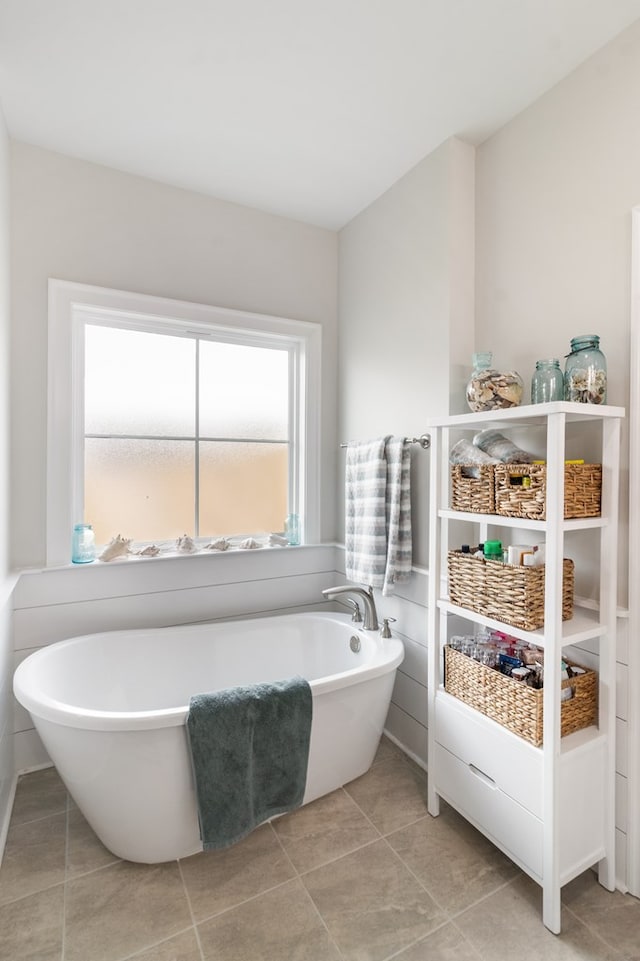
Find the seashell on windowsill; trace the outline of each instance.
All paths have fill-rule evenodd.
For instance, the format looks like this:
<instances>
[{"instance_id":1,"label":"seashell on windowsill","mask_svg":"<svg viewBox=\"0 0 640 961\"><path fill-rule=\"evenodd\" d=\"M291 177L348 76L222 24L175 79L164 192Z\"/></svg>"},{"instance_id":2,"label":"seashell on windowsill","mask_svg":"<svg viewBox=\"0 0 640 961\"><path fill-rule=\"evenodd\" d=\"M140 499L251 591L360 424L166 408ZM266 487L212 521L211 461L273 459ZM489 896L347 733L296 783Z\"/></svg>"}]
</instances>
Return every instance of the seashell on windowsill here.
<instances>
[{"instance_id":1,"label":"seashell on windowsill","mask_svg":"<svg viewBox=\"0 0 640 961\"><path fill-rule=\"evenodd\" d=\"M229 541L225 537L221 537L216 539L203 547L204 550L215 551L225 551L229 549L231 545Z\"/></svg>"},{"instance_id":2,"label":"seashell on windowsill","mask_svg":"<svg viewBox=\"0 0 640 961\"><path fill-rule=\"evenodd\" d=\"M131 552L130 550L131 538L124 538L119 533L115 538L114 537L100 555L98 559L104 562L108 562L121 557L127 557Z\"/></svg>"},{"instance_id":3,"label":"seashell on windowsill","mask_svg":"<svg viewBox=\"0 0 640 961\"><path fill-rule=\"evenodd\" d=\"M257 549L263 547L258 541L251 537L248 537L240 542L238 546L241 549Z\"/></svg>"},{"instance_id":4,"label":"seashell on windowsill","mask_svg":"<svg viewBox=\"0 0 640 961\"><path fill-rule=\"evenodd\" d=\"M270 546L289 546L289 542L288 538L284 536L277 533L270 533L268 542Z\"/></svg>"},{"instance_id":5,"label":"seashell on windowsill","mask_svg":"<svg viewBox=\"0 0 640 961\"><path fill-rule=\"evenodd\" d=\"M154 557L160 555L160 549L157 545L153 544L140 550L132 552L137 556L142 557Z\"/></svg>"},{"instance_id":6,"label":"seashell on windowsill","mask_svg":"<svg viewBox=\"0 0 640 961\"><path fill-rule=\"evenodd\" d=\"M189 554L195 553L198 550L193 539L186 534L176 539L176 549L178 553Z\"/></svg>"}]
</instances>

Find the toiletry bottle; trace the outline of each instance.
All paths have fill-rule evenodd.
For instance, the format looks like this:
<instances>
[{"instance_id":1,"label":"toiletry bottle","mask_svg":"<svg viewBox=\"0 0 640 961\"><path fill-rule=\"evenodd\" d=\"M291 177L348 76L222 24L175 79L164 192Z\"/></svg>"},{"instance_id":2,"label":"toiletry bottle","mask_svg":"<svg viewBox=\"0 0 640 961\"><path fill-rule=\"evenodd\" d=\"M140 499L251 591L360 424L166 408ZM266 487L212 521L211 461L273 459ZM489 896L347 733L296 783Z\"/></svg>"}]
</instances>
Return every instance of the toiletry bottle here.
<instances>
[{"instance_id":1,"label":"toiletry bottle","mask_svg":"<svg viewBox=\"0 0 640 961\"><path fill-rule=\"evenodd\" d=\"M499 540L488 540L484 542L484 558L487 560L503 561L503 553L502 542Z\"/></svg>"}]
</instances>

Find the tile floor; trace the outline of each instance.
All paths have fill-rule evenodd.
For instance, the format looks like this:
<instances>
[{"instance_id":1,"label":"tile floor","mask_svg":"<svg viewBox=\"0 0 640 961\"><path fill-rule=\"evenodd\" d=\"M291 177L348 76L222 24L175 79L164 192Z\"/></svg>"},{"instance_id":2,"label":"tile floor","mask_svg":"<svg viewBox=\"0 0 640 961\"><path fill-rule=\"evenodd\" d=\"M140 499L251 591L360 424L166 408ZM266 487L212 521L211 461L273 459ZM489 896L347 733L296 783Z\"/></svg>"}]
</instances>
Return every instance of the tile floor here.
<instances>
[{"instance_id":1,"label":"tile floor","mask_svg":"<svg viewBox=\"0 0 640 961\"><path fill-rule=\"evenodd\" d=\"M24 776L19 781L4 860L0 872L0 958L4 961L270 961L518 961L640 961L640 900L602 890L590 871L564 888L563 933L555 938L540 923L540 889L446 805L439 819L425 814L426 775L384 738L370 772L334 793L256 830L246 840L225 851L199 854L180 861L148 866L119 861L102 846L71 801L53 768Z\"/></svg>"}]
</instances>

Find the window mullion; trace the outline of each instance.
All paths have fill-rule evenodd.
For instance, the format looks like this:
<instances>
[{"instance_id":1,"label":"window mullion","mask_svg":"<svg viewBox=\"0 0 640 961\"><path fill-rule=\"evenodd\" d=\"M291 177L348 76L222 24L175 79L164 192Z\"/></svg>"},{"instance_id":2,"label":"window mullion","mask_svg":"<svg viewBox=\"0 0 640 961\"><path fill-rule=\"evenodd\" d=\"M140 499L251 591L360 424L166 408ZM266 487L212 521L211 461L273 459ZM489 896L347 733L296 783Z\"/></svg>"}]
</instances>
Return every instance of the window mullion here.
<instances>
[{"instance_id":1,"label":"window mullion","mask_svg":"<svg viewBox=\"0 0 640 961\"><path fill-rule=\"evenodd\" d=\"M195 395L194 399L195 403L195 437L194 464L195 468L194 487L194 536L198 538L200 531L199 519L200 511L200 472L199 468L200 456L200 414L199 391L200 367L200 338L196 337L195 342L195 376L194 381L195 385L194 389Z\"/></svg>"}]
</instances>

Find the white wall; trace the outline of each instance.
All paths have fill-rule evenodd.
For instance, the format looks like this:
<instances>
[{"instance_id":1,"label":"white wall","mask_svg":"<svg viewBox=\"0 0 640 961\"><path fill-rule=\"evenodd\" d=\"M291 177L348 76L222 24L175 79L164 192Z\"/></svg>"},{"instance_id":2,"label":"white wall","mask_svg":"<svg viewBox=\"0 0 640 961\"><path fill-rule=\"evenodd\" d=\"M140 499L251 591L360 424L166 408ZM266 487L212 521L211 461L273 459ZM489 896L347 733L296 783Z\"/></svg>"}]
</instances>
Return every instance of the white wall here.
<instances>
[{"instance_id":1,"label":"white wall","mask_svg":"<svg viewBox=\"0 0 640 961\"><path fill-rule=\"evenodd\" d=\"M416 436L424 432L426 419L458 408L473 345L473 216L474 150L454 137L428 156L341 231L339 267L339 438L341 442L390 434ZM414 563L427 564L426 491L428 460L418 447L412 451L412 474L414 526ZM338 465L338 530L342 538L344 530L343 497L344 455Z\"/></svg>"},{"instance_id":2,"label":"white wall","mask_svg":"<svg viewBox=\"0 0 640 961\"><path fill-rule=\"evenodd\" d=\"M428 156L341 231L339 270L339 441L395 434L417 437L425 431L426 418L461 410L473 345L474 211L474 149L454 137ZM429 453L414 445L412 452L412 502L414 571L409 582L400 586L392 597L378 597L379 615L397 618L394 629L404 639L406 656L398 671L386 730L424 766L427 759L426 625L428 534L427 526ZM339 537L344 537L344 454L342 450L337 477Z\"/></svg>"},{"instance_id":3,"label":"white wall","mask_svg":"<svg viewBox=\"0 0 640 961\"><path fill-rule=\"evenodd\" d=\"M528 384L537 358L567 355L571 337L581 333L598 332L609 366L608 402L629 408L629 354L631 210L640 202L640 128L637 122L640 84L640 20L615 39L477 150L477 230L476 339L499 352L505 363L519 370ZM625 423L623 433L619 567L619 603L627 605L628 427Z\"/></svg>"},{"instance_id":4,"label":"white wall","mask_svg":"<svg viewBox=\"0 0 640 961\"><path fill-rule=\"evenodd\" d=\"M44 564L45 520L47 281L49 277L316 322L323 326L322 479L322 537L329 540L334 536L334 487L336 448L335 350L336 344L337 237L334 233L14 142L11 147L12 253L12 405L13 427L12 460L12 564L19 568Z\"/></svg>"},{"instance_id":5,"label":"white wall","mask_svg":"<svg viewBox=\"0 0 640 961\"><path fill-rule=\"evenodd\" d=\"M8 474L9 452L9 308L9 275L10 269L9 246L9 143L3 114L0 106L0 853L3 848L12 796L14 772L12 726L12 695L11 691L12 663L10 628L10 613L12 582L8 567L9 517L9 481Z\"/></svg>"},{"instance_id":6,"label":"white wall","mask_svg":"<svg viewBox=\"0 0 640 961\"><path fill-rule=\"evenodd\" d=\"M640 21L620 35L478 149L476 173L477 220L476 241L476 339L530 379L536 358L566 355L572 335L598 332L609 364L609 403L629 407L629 370L631 209L640 203ZM639 695L630 688L629 649L638 639L618 638L618 731L617 826L625 834L630 819L640 819L640 813L628 794L629 753L640 749L628 726L628 710ZM628 427L624 429L619 566L619 603L626 606L628 593L637 600L637 584L627 591L628 469ZM619 877L624 878L624 845L620 843Z\"/></svg>"}]
</instances>

